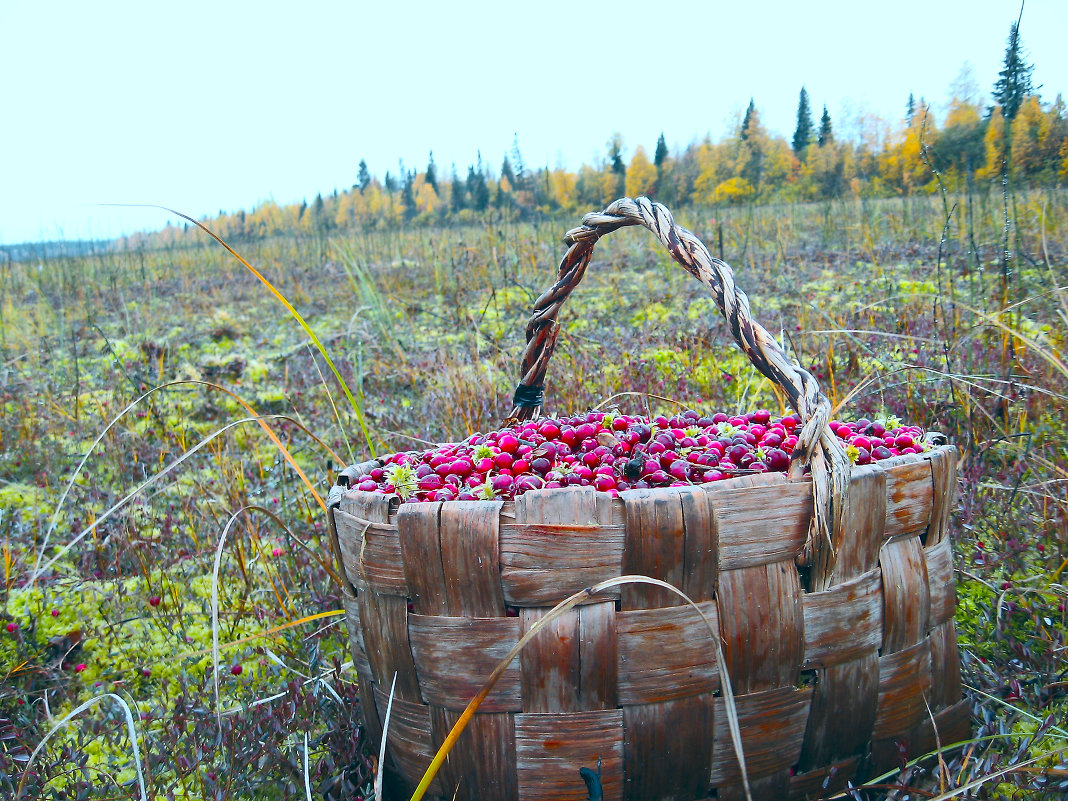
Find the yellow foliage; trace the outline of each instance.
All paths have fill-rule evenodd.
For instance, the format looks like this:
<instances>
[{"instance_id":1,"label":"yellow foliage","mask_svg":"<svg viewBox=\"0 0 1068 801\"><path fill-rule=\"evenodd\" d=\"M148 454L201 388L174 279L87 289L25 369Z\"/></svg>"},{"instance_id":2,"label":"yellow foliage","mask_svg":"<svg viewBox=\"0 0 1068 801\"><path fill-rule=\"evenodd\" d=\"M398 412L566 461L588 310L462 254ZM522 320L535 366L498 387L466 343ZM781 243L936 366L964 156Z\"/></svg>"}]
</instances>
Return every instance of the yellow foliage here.
<instances>
[{"instance_id":1,"label":"yellow foliage","mask_svg":"<svg viewBox=\"0 0 1068 801\"><path fill-rule=\"evenodd\" d=\"M627 169L625 185L627 197L635 197L654 194L658 175L655 167L649 160L643 147L638 145Z\"/></svg>"},{"instance_id":2,"label":"yellow foliage","mask_svg":"<svg viewBox=\"0 0 1068 801\"><path fill-rule=\"evenodd\" d=\"M754 189L748 181L739 177L732 177L718 185L713 193L712 202L733 204L743 202L753 195Z\"/></svg>"},{"instance_id":3,"label":"yellow foliage","mask_svg":"<svg viewBox=\"0 0 1068 801\"><path fill-rule=\"evenodd\" d=\"M556 206L566 210L571 210L577 206L576 194L577 176L561 168L557 168L549 173L548 178L549 194L552 201Z\"/></svg>"},{"instance_id":4,"label":"yellow foliage","mask_svg":"<svg viewBox=\"0 0 1068 801\"><path fill-rule=\"evenodd\" d=\"M1005 156L1004 145L1004 119L1000 107L995 107L988 121L986 132L984 136L985 159L984 166L975 172L978 179L996 179L1001 175Z\"/></svg>"}]
</instances>

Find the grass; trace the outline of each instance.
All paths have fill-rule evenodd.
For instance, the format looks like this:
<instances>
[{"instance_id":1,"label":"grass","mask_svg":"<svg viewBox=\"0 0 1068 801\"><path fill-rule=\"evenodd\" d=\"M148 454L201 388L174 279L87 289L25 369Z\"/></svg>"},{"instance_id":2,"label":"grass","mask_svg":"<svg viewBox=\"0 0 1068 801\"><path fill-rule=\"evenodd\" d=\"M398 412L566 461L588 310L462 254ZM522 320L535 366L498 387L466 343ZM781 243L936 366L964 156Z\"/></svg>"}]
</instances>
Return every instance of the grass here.
<instances>
[{"instance_id":1,"label":"grass","mask_svg":"<svg viewBox=\"0 0 1068 801\"><path fill-rule=\"evenodd\" d=\"M151 798L199 798L350 797L372 793L374 757L361 738L354 682L320 503L340 462L451 439L495 426L510 407L526 318L535 298L552 282L570 219L525 223L489 219L466 227L344 233L327 241L296 236L232 244L289 303L323 346L319 349L257 277L201 232L191 230L172 246L11 263L0 279L0 789L12 795L25 771L24 797L137 797L141 770ZM997 195L770 206L675 210L679 219L731 262L757 316L822 382L845 418L885 411L947 433L962 450L963 497L954 524L959 603L957 621L977 740L938 770L923 765L883 779L962 797L1057 798L1063 796L1066 701L1065 612L1068 559L1068 397L1064 333L1068 328L1068 194L1050 189L1019 194L1011 205ZM707 409L777 408L780 400L736 351L701 287L676 267L645 232L629 230L605 239L582 286L561 314L564 327L545 390L551 411L574 412L607 400L634 411L667 409L673 400ZM110 693L132 710L133 736L119 703L89 703Z\"/></svg>"}]
</instances>

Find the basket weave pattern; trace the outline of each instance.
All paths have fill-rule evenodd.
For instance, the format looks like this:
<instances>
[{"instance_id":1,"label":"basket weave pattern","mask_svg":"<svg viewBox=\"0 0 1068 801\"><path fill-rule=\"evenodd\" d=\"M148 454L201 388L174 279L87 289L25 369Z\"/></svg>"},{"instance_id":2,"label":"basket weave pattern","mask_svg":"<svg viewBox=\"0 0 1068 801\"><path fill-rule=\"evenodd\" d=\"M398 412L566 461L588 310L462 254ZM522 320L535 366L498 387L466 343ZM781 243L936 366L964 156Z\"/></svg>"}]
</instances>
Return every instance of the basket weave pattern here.
<instances>
[{"instance_id":1,"label":"basket weave pattern","mask_svg":"<svg viewBox=\"0 0 1068 801\"><path fill-rule=\"evenodd\" d=\"M955 594L947 524L956 488L956 450L945 446L854 469L835 564L821 591L808 591L795 562L805 547L813 512L812 482L774 474L745 476L702 486L624 491L618 499L581 487L529 492L512 501L398 504L389 495L337 490L331 516L350 589L345 605L364 718L372 739L379 739L390 684L396 676L386 767L395 793L410 793L457 717L503 656L532 624L563 598L604 579L637 573L670 582L696 601L719 631L740 725L753 799L815 798L897 764L902 752L914 756L968 737L969 711L962 699L954 618ZM586 799L579 768L601 765L604 799L704 799L715 789L719 799L744 798L739 768L729 735L714 650L702 619L676 596L649 585L623 585L565 614L529 643L490 693L430 788L440 798L501 799ZM343 486L375 464L367 462L342 473Z\"/></svg>"}]
</instances>

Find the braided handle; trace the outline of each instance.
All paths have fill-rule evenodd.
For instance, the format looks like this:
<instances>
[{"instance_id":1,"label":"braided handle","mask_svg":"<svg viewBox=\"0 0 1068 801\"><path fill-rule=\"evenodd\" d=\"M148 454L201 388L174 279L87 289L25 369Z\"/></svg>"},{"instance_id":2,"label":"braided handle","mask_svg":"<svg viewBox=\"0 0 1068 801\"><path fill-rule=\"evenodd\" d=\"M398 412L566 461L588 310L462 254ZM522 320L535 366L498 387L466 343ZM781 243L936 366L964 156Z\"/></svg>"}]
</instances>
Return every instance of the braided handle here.
<instances>
[{"instance_id":1,"label":"braided handle","mask_svg":"<svg viewBox=\"0 0 1068 801\"><path fill-rule=\"evenodd\" d=\"M806 463L811 469L815 499L814 529L810 534L804 561L810 562L814 552L822 556L817 561L827 574L834 561L832 534L841 532L851 464L839 440L827 427L832 407L813 376L788 357L771 334L752 318L747 295L735 285L732 267L711 255L703 243L690 231L676 224L667 208L642 196L637 199L620 198L601 212L592 212L584 216L581 226L566 233L565 242L569 247L560 264L558 281L538 298L526 329L526 345L521 364L521 378L514 397L510 418L525 420L540 415L544 377L559 335L558 313L590 263L595 244L600 237L625 226L642 225L656 235L678 263L709 288L736 341L757 369L782 389L802 421L789 472L790 478L799 478Z\"/></svg>"}]
</instances>

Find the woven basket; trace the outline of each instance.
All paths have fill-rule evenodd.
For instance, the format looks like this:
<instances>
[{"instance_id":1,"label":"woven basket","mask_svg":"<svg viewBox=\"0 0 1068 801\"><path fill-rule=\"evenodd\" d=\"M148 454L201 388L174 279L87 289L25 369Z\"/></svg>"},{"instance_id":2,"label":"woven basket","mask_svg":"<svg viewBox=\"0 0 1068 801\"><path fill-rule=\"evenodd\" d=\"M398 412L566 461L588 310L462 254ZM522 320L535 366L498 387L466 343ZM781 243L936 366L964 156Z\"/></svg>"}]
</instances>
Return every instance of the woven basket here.
<instances>
[{"instance_id":1,"label":"woven basket","mask_svg":"<svg viewBox=\"0 0 1068 801\"><path fill-rule=\"evenodd\" d=\"M364 719L373 740L380 738L390 686L396 677L385 764L393 796L407 798L460 713L515 642L559 600L607 578L638 574L668 581L695 601L721 634L722 666L702 618L666 589L635 583L612 588L563 615L535 637L501 677L459 740L429 791L434 798L586 800L580 768L600 769L604 799L743 799L745 794L720 676L724 666L733 691L749 785L754 799L818 798L969 734L969 711L962 699L954 614L955 592L947 525L956 487L956 450L947 445L850 470L836 439L825 430L830 408L810 375L790 363L766 331L751 320L745 295L734 287L732 273L658 204L622 199L569 234L559 282L539 300L532 318L514 418L539 412L541 383L556 335L556 313L587 267L596 237L625 225L642 224L656 234L681 264L710 286L738 341L759 369L782 387L804 422L792 473L750 475L698 486L622 492L617 500L584 486L528 492L512 502L486 501L404 504L394 497L345 489L377 461L344 470L330 499L333 529L351 590L344 600Z\"/></svg>"}]
</instances>

